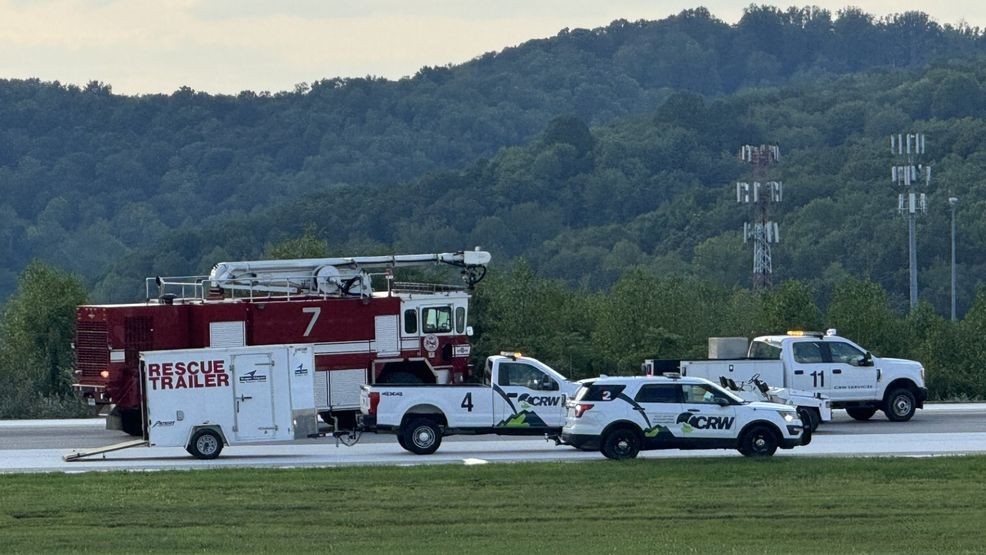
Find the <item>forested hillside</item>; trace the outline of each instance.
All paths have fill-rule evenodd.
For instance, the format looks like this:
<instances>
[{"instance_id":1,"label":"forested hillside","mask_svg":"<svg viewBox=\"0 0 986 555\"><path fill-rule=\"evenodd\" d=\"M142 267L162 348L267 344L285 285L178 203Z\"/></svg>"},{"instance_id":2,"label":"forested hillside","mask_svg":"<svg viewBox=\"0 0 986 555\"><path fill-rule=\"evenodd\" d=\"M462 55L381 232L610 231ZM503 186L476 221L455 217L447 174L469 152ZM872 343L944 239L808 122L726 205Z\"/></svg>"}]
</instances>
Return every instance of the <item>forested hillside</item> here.
<instances>
[{"instance_id":1,"label":"forested hillside","mask_svg":"<svg viewBox=\"0 0 986 555\"><path fill-rule=\"evenodd\" d=\"M728 185L741 171L730 155L741 143L770 141L791 153L783 170L792 200L782 222L790 240L778 253L779 277L863 272L896 292L901 282L897 225L888 213L892 197L879 182L887 167L878 147L885 133L913 125L926 126L942 168L953 167L956 192L964 194L974 171L982 101L975 59L986 47L979 30L939 25L918 12L879 18L851 9L836 14L808 8L751 7L737 25L727 25L700 8L657 22L618 21L594 30L565 30L550 39L531 41L457 66L425 68L408 79L323 79L288 92L212 96L184 88L169 95L118 96L108 84L93 82L83 88L35 81L0 81L0 299L12 292L17 274L35 257L83 275L101 300L136 297L144 274L201 272L220 258L258 255L264 247L314 223L334 249L429 250L484 244L501 260L524 254L540 272L592 287L610 285L625 268L639 264L665 273L692 271L728 283L743 283L747 254L734 246L743 215L728 205ZM922 261L931 277L941 272L937 242L942 215L935 213L922 236ZM825 223L823 229L795 235L805 216ZM967 227L962 248L971 255L978 240ZM844 241L862 234L870 242L852 249ZM822 215L832 208L846 211L833 221ZM860 230L861 220L879 222L878 229ZM858 202L834 193L852 191Z\"/></svg>"},{"instance_id":2,"label":"forested hillside","mask_svg":"<svg viewBox=\"0 0 986 555\"><path fill-rule=\"evenodd\" d=\"M907 294L906 221L896 214L897 196L890 183L889 133L916 128L928 133L928 160L934 169L928 211L918 225L921 297L946 314L949 282L948 194L960 196L958 243L961 313L973 301L974 289L986 269L986 190L977 176L986 174L986 98L979 83L986 77L982 65L972 60L917 70L882 70L779 87L761 87L707 100L692 93L675 93L659 109L591 129L577 117L557 117L530 145L508 148L463 170L436 172L410 183L376 187L345 186L241 217L222 218L199 228L171 234L154 249L125 257L101 283L99 295L134 297L144 275L207 270L216 260L256 256L265 244L300 234L304 225L314 225L334 253L413 252L481 245L494 253L494 266L523 256L539 274L596 290L610 286L629 268L642 267L657 276L694 276L728 286L748 286L753 250L742 242L741 229L750 212L736 204L734 182L748 175L734 153L742 143L774 141L781 145L783 158L774 175L785 182L785 200L774 215L781 225L781 243L773 249L776 282L797 278L813 285L823 306L833 287L847 277L870 279L886 288L895 307L902 308Z\"/></svg>"}]
</instances>

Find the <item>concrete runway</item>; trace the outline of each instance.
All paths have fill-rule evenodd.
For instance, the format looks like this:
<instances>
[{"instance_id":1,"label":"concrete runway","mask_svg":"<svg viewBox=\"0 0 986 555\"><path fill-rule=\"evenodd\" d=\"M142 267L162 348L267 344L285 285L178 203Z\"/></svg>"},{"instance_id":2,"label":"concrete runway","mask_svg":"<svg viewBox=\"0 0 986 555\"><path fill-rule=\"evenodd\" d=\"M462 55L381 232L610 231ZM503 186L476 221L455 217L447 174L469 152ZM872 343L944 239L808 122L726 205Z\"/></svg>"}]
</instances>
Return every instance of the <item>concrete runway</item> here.
<instances>
[{"instance_id":1,"label":"concrete runway","mask_svg":"<svg viewBox=\"0 0 986 555\"><path fill-rule=\"evenodd\" d=\"M604 458L597 452L581 452L569 447L552 445L539 438L506 438L495 436L455 436L446 438L436 455L416 456L399 447L394 436L366 434L359 444L353 447L337 446L332 438L285 443L226 447L218 460L202 461L191 458L182 448L158 448L138 447L97 456L88 460L64 463L62 456L75 450L103 446L132 439L121 432L105 430L101 419L0 422L0 473L23 472L77 472L119 470L150 470L239 467L322 467L347 465L482 464L489 462L556 461L598 460ZM836 411L835 419L820 428L809 446L778 452L778 456L927 456L986 452L986 404L939 404L921 411L908 423L891 423L880 412L869 422L855 422L842 411ZM667 450L642 452L641 458L676 458L722 456L742 456L731 450L708 450L692 451Z\"/></svg>"}]
</instances>

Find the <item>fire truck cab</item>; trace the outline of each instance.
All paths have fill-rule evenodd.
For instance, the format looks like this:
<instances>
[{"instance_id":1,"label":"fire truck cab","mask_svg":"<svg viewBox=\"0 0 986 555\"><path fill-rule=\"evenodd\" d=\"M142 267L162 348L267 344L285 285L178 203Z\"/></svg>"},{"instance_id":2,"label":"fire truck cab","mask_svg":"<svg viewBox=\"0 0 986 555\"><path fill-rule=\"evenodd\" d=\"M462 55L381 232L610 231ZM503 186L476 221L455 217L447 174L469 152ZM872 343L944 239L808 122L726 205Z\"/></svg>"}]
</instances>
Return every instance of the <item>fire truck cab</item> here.
<instances>
[{"instance_id":1,"label":"fire truck cab","mask_svg":"<svg viewBox=\"0 0 986 555\"><path fill-rule=\"evenodd\" d=\"M315 403L324 421L351 426L359 409L360 386L369 383L461 383L470 374L469 301L471 288L483 278L491 256L482 250L435 254L217 263L208 277L148 278L146 302L116 305L86 305L77 309L76 361L77 391L93 405L113 406L107 419L107 427L140 435L139 361L141 352L196 348L313 343L315 356ZM400 282L393 279L396 267L446 264L459 268L466 284L457 286ZM386 284L382 291L373 291L374 278Z\"/></svg>"}]
</instances>

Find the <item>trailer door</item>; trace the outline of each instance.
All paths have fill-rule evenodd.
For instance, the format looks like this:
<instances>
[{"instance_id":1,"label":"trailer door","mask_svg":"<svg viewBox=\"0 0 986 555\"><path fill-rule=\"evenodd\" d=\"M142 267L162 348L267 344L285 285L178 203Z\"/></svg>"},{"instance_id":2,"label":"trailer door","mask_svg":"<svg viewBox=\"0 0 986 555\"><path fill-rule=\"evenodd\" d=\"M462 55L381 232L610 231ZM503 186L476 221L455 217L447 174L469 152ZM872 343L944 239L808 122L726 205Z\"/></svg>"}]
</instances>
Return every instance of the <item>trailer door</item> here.
<instances>
[{"instance_id":1,"label":"trailer door","mask_svg":"<svg viewBox=\"0 0 986 555\"><path fill-rule=\"evenodd\" d=\"M232 355L234 408L234 433L236 439L242 441L268 438L274 435L277 429L274 420L273 371L274 363L273 357L268 352L267 353Z\"/></svg>"}]
</instances>

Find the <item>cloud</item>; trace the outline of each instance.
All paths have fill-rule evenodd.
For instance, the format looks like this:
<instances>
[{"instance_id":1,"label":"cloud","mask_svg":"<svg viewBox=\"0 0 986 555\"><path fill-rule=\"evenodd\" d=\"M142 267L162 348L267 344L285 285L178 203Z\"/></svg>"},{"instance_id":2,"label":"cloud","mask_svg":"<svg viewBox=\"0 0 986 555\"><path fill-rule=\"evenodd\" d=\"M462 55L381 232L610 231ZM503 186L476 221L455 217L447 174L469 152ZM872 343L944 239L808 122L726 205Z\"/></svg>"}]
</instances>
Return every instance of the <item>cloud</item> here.
<instances>
[{"instance_id":1,"label":"cloud","mask_svg":"<svg viewBox=\"0 0 986 555\"><path fill-rule=\"evenodd\" d=\"M604 26L615 19L659 19L697 5L693 0L651 0L504 0L496 1L456 0L409 1L389 0L296 0L279 2L263 0L0 0L0 79L33 77L82 84L94 78L111 84L115 92L128 94L171 92L183 85L210 92L236 93L242 90L291 90L296 83L330 77L374 75L395 78L415 73L422 66L465 62L473 57L532 39L552 36L563 28ZM966 0L926 8L941 22L957 22L962 17L974 26L986 23L986 6ZM864 10L880 15L920 8L923 2L912 0L872 0L857 2ZM738 20L749 0L710 0L705 3L716 16L731 22ZM843 3L820 0L814 3L836 12Z\"/></svg>"}]
</instances>

